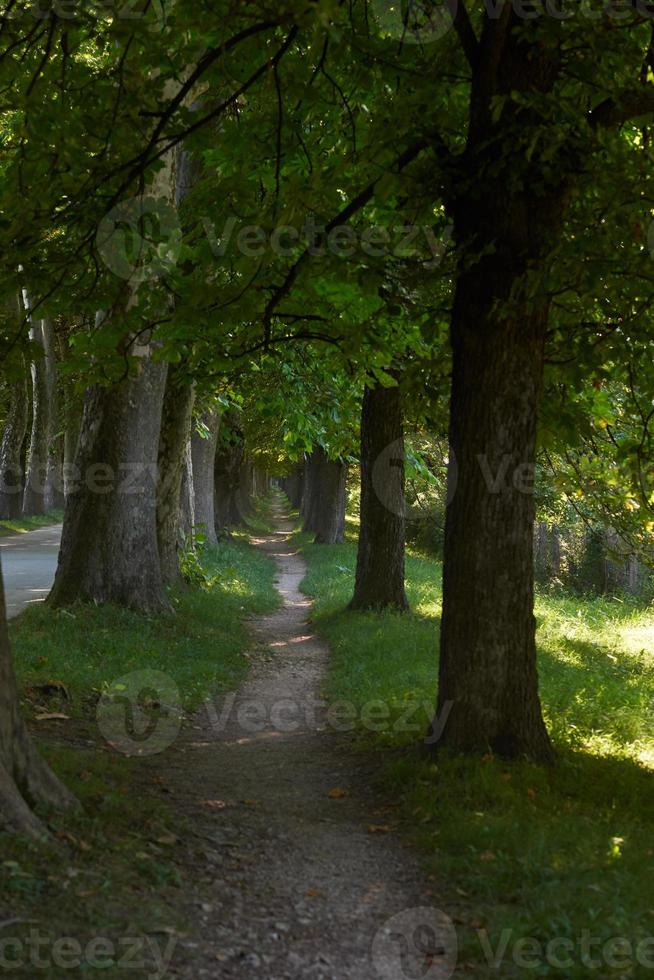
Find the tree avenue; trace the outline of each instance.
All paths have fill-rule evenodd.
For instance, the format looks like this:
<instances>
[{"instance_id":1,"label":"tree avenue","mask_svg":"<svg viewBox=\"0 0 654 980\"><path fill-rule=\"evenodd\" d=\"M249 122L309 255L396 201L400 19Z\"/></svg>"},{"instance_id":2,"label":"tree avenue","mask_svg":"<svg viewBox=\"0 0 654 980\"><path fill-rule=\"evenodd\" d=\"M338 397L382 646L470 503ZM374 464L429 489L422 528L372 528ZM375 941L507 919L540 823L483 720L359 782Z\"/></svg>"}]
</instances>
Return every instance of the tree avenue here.
<instances>
[{"instance_id":1,"label":"tree avenue","mask_svg":"<svg viewBox=\"0 0 654 980\"><path fill-rule=\"evenodd\" d=\"M134 19L81 5L71 20L53 8L39 20L25 0L0 20L2 224L0 520L63 510L62 546L50 604L111 603L151 616L174 616L169 587L181 584L192 554L217 546L254 515L253 500L279 484L313 542L335 549L360 529L350 610L410 612L405 584L406 488L416 477L438 484L428 459L434 446L444 446L448 486L441 486L443 594L436 714L437 749L552 763L554 752L540 705L534 610L534 540L545 542L566 501L580 521L596 519L635 560L651 561L654 495L650 477L654 325L651 312L652 126L654 107L654 4L627 3L619 19L606 9L590 22L581 8L559 17L538 0L527 17L519 4L472 1L397 9L360 0L354 2L201 4L178 0L162 17L147 3ZM41 801L68 806L72 801L33 750L21 721L4 620L0 635L0 822L34 832L40 829L29 807Z\"/></svg>"}]
</instances>

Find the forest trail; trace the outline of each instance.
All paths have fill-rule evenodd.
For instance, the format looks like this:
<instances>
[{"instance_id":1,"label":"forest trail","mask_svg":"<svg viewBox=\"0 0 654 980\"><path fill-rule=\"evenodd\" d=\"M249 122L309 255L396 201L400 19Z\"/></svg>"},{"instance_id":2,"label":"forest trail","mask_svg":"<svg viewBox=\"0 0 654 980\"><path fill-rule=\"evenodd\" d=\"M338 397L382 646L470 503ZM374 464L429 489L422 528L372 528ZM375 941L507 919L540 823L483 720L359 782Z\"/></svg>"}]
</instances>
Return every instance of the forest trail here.
<instances>
[{"instance_id":1,"label":"forest trail","mask_svg":"<svg viewBox=\"0 0 654 980\"><path fill-rule=\"evenodd\" d=\"M298 590L306 568L289 539L294 526L278 511L275 533L254 540L278 565L277 586L284 600L280 610L251 621L254 646L252 675L236 695L202 708L179 746L166 756L165 778L175 806L182 809L191 830L187 853L192 856L195 893L189 901L189 918L197 923L193 933L179 940L169 975L189 980L203 977L334 980L399 980L411 977L438 980L451 976L450 935L436 912L410 911L435 905L430 889L412 854L386 826L394 821L392 805L371 797L369 787L378 769L374 761L353 752L343 737L329 730L316 707L329 650L307 625L311 602Z\"/></svg>"}]
</instances>

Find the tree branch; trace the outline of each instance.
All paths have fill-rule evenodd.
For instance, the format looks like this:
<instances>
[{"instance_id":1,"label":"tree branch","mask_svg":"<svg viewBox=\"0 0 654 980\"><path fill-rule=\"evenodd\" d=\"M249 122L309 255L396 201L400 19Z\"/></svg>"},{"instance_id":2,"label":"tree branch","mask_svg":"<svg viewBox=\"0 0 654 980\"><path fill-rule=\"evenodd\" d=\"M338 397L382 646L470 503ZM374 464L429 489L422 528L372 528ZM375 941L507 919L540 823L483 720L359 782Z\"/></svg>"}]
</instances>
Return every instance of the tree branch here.
<instances>
[{"instance_id":1,"label":"tree branch","mask_svg":"<svg viewBox=\"0 0 654 980\"><path fill-rule=\"evenodd\" d=\"M300 272L311 253L311 248L308 244L305 249L290 267L282 283L275 288L264 310L263 321L265 343L269 343L272 335L272 319L279 304L289 293ZM378 184L384 175L380 174L356 195L341 211L324 226L322 237L327 235L336 228L344 224L370 202ZM392 172L399 173L423 151L436 143L442 148L444 147L439 135L435 141L425 138L415 142L398 156L391 168Z\"/></svg>"},{"instance_id":2,"label":"tree branch","mask_svg":"<svg viewBox=\"0 0 654 980\"><path fill-rule=\"evenodd\" d=\"M625 93L615 98L606 99L591 111L589 119L591 127L596 129L620 126L632 119L654 112L654 85L648 85L640 90Z\"/></svg>"},{"instance_id":3,"label":"tree branch","mask_svg":"<svg viewBox=\"0 0 654 980\"><path fill-rule=\"evenodd\" d=\"M470 66L474 69L477 63L479 52L479 44L470 20L468 12L465 6L464 0L445 0L453 19L453 25L460 41L463 51Z\"/></svg>"}]
</instances>

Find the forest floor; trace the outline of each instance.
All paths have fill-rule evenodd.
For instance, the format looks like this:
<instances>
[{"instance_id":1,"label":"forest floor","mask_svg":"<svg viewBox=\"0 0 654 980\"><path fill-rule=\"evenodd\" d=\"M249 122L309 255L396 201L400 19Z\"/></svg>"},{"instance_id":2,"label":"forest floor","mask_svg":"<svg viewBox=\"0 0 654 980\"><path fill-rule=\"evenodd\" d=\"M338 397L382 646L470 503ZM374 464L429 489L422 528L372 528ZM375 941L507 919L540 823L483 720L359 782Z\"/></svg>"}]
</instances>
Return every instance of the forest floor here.
<instances>
[{"instance_id":1,"label":"forest floor","mask_svg":"<svg viewBox=\"0 0 654 980\"><path fill-rule=\"evenodd\" d=\"M575 980L650 977L654 966L654 728L654 609L623 597L593 597L540 591L536 605L542 702L559 757L551 769L493 758L434 758L420 748L435 699L441 566L435 558L408 550L406 570L411 614L348 612L356 557L356 519L350 516L346 543L325 548L297 531L277 500L273 522L265 506L252 516L251 527L204 554L193 586L170 593L177 615L150 619L122 609L81 605L59 612L38 604L11 621L10 634L24 711L41 749L84 805L80 815L49 815L57 850L0 834L0 973L57 980L94 975L180 980L261 976L269 980L386 980L552 976ZM35 955L26 944L34 929L45 944Z\"/></svg>"},{"instance_id":2,"label":"forest floor","mask_svg":"<svg viewBox=\"0 0 654 980\"><path fill-rule=\"evenodd\" d=\"M402 842L395 818L398 802L378 788L384 757L358 750L323 700L329 650L308 624L312 603L298 588L307 570L293 537L296 526L276 503L271 528L255 516L249 544L237 537L205 561L211 585L173 595L178 614L169 621L148 620L124 610L80 606L58 613L43 605L29 610L12 624L12 641L24 708L44 753L83 801L83 814L54 819L58 851L0 836L0 966L19 976L82 977L101 969L104 976L191 980L261 976L271 980L399 980L414 976L448 980L454 967L453 924L434 907L434 878L421 869L418 855ZM184 694L180 732L165 703L148 706L151 727L142 727L133 701L131 723L124 704L100 720L109 663L112 676L128 679L150 669L155 690L161 673ZM45 945L35 955L28 939L35 928ZM119 751L122 738L133 741L131 757Z\"/></svg>"},{"instance_id":3,"label":"forest floor","mask_svg":"<svg viewBox=\"0 0 654 980\"><path fill-rule=\"evenodd\" d=\"M370 790L373 762L355 752L331 729L321 690L329 650L306 623L311 603L298 589L307 569L290 540L294 525L277 515L275 533L254 538L253 543L276 561L283 608L250 622L257 654L251 675L236 695L199 710L189 733L166 758L166 778L174 806L181 807L197 850L195 909L196 928L180 942L170 975L184 978L221 977L312 978L316 980L377 980L423 975L431 965L430 979L451 976L451 935L433 906L431 888L414 857L389 830L395 803L374 797ZM413 935L417 927L425 930L425 941L414 948Z\"/></svg>"}]
</instances>

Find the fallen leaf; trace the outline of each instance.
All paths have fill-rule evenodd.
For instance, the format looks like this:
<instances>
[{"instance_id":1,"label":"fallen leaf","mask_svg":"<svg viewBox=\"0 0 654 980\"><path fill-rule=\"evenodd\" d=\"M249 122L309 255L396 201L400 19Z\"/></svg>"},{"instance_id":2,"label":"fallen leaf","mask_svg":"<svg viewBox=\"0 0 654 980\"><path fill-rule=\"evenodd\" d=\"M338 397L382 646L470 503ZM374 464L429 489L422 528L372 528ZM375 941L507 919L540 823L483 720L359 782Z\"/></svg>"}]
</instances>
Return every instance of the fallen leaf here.
<instances>
[{"instance_id":1,"label":"fallen leaf","mask_svg":"<svg viewBox=\"0 0 654 980\"><path fill-rule=\"evenodd\" d=\"M168 833L156 838L156 843L171 846L177 843L179 839L172 833Z\"/></svg>"},{"instance_id":2,"label":"fallen leaf","mask_svg":"<svg viewBox=\"0 0 654 980\"><path fill-rule=\"evenodd\" d=\"M390 826L386 825L368 825L368 833L387 833L391 832Z\"/></svg>"},{"instance_id":3,"label":"fallen leaf","mask_svg":"<svg viewBox=\"0 0 654 980\"><path fill-rule=\"evenodd\" d=\"M480 854L479 859L485 862L492 861L496 859L496 855L490 851L485 851Z\"/></svg>"},{"instance_id":4,"label":"fallen leaf","mask_svg":"<svg viewBox=\"0 0 654 980\"><path fill-rule=\"evenodd\" d=\"M337 787L329 790L328 796L333 799L340 799L348 796L348 792L345 788Z\"/></svg>"}]
</instances>

